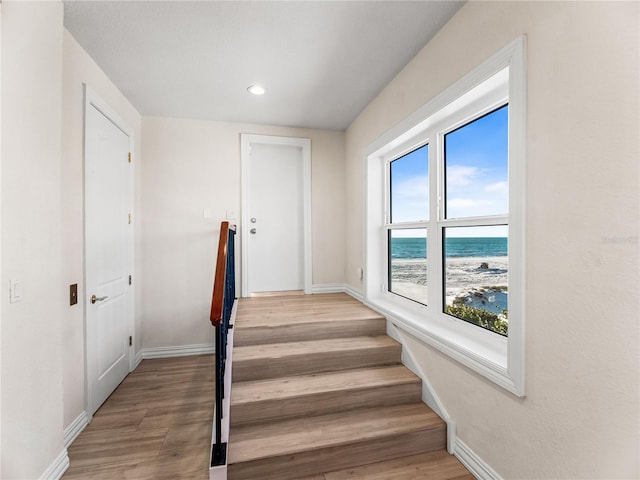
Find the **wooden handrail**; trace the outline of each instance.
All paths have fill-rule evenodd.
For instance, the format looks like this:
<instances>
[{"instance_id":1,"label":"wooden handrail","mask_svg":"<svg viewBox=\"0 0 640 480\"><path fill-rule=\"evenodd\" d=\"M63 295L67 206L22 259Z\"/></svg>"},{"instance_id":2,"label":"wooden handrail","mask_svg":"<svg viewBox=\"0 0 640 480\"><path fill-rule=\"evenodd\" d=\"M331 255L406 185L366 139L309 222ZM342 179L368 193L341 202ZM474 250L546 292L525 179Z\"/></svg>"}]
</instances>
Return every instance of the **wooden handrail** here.
<instances>
[{"instance_id":1,"label":"wooden handrail","mask_svg":"<svg viewBox=\"0 0 640 480\"><path fill-rule=\"evenodd\" d=\"M221 223L217 257L216 270L214 280L211 307L210 320L213 326L220 325L223 317L224 303L225 283L227 262L229 235L229 230L235 231L235 226L226 221Z\"/></svg>"},{"instance_id":2,"label":"wooden handrail","mask_svg":"<svg viewBox=\"0 0 640 480\"><path fill-rule=\"evenodd\" d=\"M215 416L213 428L215 432L215 440L212 444L211 461L211 467L226 465L228 440L223 441L222 430L223 417L228 419L230 378L231 368L227 369L227 360L231 359L231 351L233 347L233 322L236 302L235 293L235 226L226 221L221 223L211 306L210 320L215 328L215 392L216 396L215 405Z\"/></svg>"}]
</instances>

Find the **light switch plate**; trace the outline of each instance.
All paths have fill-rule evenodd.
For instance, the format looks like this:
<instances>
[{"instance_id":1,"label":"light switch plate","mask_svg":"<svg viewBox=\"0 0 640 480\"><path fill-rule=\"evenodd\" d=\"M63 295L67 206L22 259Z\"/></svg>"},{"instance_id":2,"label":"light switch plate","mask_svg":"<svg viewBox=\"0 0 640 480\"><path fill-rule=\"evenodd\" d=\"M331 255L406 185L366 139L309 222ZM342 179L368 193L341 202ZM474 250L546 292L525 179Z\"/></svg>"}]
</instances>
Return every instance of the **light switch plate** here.
<instances>
[{"instance_id":1,"label":"light switch plate","mask_svg":"<svg viewBox=\"0 0 640 480\"><path fill-rule=\"evenodd\" d=\"M70 285L70 305L74 305L77 304L78 298L77 299L78 289L78 285L76 284L72 284L74 285Z\"/></svg>"},{"instance_id":2,"label":"light switch plate","mask_svg":"<svg viewBox=\"0 0 640 480\"><path fill-rule=\"evenodd\" d=\"M22 284L20 280L10 280L10 303L16 303L21 301L22 293Z\"/></svg>"}]
</instances>

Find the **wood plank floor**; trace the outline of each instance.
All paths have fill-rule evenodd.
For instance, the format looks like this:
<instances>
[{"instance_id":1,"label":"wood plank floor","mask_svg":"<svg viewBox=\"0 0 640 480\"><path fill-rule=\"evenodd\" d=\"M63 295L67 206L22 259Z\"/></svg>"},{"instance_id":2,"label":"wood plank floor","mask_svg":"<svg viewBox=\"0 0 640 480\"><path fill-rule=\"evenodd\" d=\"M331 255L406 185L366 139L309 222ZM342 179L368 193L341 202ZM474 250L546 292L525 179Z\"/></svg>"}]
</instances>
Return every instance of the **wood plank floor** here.
<instances>
[{"instance_id":1,"label":"wood plank floor","mask_svg":"<svg viewBox=\"0 0 640 480\"><path fill-rule=\"evenodd\" d=\"M64 480L90 479L95 480L162 480L166 479L205 480L209 478L209 455L214 396L214 355L202 355L163 359L145 360L126 378L95 415L92 422L78 437L69 449L70 467L63 477ZM332 471L310 477L303 480L343 480L355 478L374 480L410 480L427 478L435 480L469 479L473 478L456 459L443 451L417 455L356 468L343 469L327 467ZM328 319L335 316L318 307L333 304L339 315L350 311L359 319L362 305L344 294L289 297L286 302L278 297L257 300L248 298L244 311L259 325L280 323L278 311L294 315L302 310L310 309ZM336 373L339 378L353 376L354 372ZM253 316L249 312L255 306Z\"/></svg>"},{"instance_id":2,"label":"wood plank floor","mask_svg":"<svg viewBox=\"0 0 640 480\"><path fill-rule=\"evenodd\" d=\"M88 479L96 480L131 479L180 479L207 480L215 390L214 381L214 355L204 355L163 359L144 360L123 382L96 413L91 424L81 433L69 449L71 466L63 476L63 480Z\"/></svg>"}]
</instances>

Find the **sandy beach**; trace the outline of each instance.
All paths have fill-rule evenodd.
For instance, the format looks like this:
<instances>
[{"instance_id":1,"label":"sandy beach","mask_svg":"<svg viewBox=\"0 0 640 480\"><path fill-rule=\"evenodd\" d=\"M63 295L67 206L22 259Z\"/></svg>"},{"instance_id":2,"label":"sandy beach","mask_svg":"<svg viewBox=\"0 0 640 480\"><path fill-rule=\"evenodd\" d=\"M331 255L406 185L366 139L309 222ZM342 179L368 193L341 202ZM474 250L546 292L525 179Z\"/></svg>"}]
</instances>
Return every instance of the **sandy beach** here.
<instances>
[{"instance_id":1,"label":"sandy beach","mask_svg":"<svg viewBox=\"0 0 640 480\"><path fill-rule=\"evenodd\" d=\"M447 258L446 263L446 301L448 305L457 297L466 296L480 287L508 287L508 257L467 257L465 258ZM407 260L393 259L392 264L392 292L427 304L427 271L425 259L415 259Z\"/></svg>"}]
</instances>

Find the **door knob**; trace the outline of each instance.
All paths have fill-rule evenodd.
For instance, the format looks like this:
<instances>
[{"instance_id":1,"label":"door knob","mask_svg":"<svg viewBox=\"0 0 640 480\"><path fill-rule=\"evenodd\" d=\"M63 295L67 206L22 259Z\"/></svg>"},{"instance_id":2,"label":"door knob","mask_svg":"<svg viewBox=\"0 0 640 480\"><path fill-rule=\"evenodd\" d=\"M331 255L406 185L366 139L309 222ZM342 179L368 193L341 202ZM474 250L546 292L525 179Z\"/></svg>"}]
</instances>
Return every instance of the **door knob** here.
<instances>
[{"instance_id":1,"label":"door knob","mask_svg":"<svg viewBox=\"0 0 640 480\"><path fill-rule=\"evenodd\" d=\"M256 234L256 228L252 228L250 231L251 234Z\"/></svg>"},{"instance_id":2,"label":"door knob","mask_svg":"<svg viewBox=\"0 0 640 480\"><path fill-rule=\"evenodd\" d=\"M96 295L92 295L91 299L91 303L94 304L98 301L102 301L108 298L108 296L96 297Z\"/></svg>"}]
</instances>

